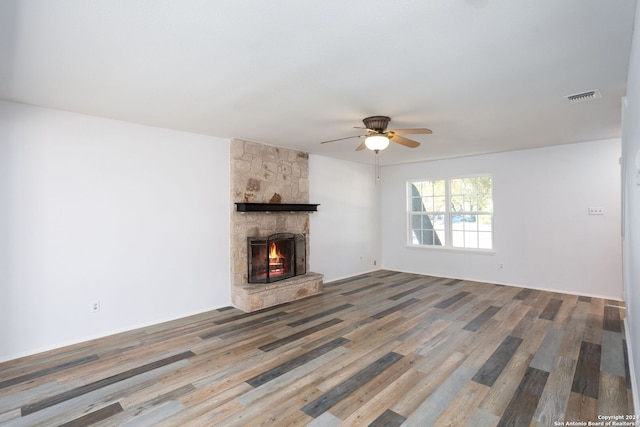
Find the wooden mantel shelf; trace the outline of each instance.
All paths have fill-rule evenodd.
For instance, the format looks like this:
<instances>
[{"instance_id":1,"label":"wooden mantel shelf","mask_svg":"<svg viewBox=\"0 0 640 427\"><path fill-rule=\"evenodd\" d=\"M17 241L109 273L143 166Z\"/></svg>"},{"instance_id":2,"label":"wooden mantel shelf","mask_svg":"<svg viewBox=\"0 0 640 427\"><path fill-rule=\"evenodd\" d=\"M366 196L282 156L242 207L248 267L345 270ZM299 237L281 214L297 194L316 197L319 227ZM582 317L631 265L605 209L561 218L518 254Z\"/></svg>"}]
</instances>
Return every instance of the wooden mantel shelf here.
<instances>
[{"instance_id":1,"label":"wooden mantel shelf","mask_svg":"<svg viewBox=\"0 0 640 427\"><path fill-rule=\"evenodd\" d=\"M320 204L304 204L298 203L294 204L286 203L257 203L235 202L237 212L317 212L317 207Z\"/></svg>"}]
</instances>

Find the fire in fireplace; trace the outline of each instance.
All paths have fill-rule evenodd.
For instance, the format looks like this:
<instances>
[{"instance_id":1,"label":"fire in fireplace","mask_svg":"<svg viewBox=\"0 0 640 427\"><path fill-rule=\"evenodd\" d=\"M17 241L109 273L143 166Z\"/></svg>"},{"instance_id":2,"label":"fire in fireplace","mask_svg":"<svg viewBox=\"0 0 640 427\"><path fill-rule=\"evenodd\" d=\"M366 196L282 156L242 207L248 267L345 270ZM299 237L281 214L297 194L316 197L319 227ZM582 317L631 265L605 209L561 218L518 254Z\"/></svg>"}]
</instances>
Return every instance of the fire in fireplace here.
<instances>
[{"instance_id":1,"label":"fire in fireplace","mask_svg":"<svg viewBox=\"0 0 640 427\"><path fill-rule=\"evenodd\" d=\"M288 233L277 233L266 238L262 237L248 237L248 283L269 283L300 275L306 274L306 240L304 235Z\"/></svg>"}]
</instances>

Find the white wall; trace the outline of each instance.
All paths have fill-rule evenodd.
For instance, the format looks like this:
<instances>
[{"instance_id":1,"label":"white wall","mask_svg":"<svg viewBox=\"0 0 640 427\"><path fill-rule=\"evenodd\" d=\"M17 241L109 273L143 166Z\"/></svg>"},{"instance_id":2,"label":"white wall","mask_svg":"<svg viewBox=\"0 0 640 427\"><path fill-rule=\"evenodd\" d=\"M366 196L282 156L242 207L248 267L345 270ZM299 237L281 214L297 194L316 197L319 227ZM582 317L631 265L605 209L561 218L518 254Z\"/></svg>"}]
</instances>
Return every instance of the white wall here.
<instances>
[{"instance_id":1,"label":"white wall","mask_svg":"<svg viewBox=\"0 0 640 427\"><path fill-rule=\"evenodd\" d=\"M220 307L230 304L229 271L229 144L226 140L0 101L0 360L6 359ZM89 311L91 300L99 300L102 308L96 314Z\"/></svg>"},{"instance_id":2,"label":"white wall","mask_svg":"<svg viewBox=\"0 0 640 427\"><path fill-rule=\"evenodd\" d=\"M636 7L635 30L633 36L627 87L627 106L624 119L625 129L625 134L623 138L623 159L625 174L624 178L625 196L625 228L624 242L625 280L627 315L625 320L632 381L634 401L636 411L640 411L640 402L638 386L640 381L640 318L640 171L635 162L636 156L640 156L640 99L640 7Z\"/></svg>"},{"instance_id":3,"label":"white wall","mask_svg":"<svg viewBox=\"0 0 640 427\"><path fill-rule=\"evenodd\" d=\"M382 168L382 266L388 269L551 290L569 293L622 299L620 216L620 141L615 139L512 152L387 167ZM490 174L493 178L494 220L494 255L413 248L407 247L406 181L410 179L454 177L470 174ZM605 216L591 216L587 214L589 206L604 207ZM504 264L504 270L498 270L498 264Z\"/></svg>"},{"instance_id":4,"label":"white wall","mask_svg":"<svg viewBox=\"0 0 640 427\"><path fill-rule=\"evenodd\" d=\"M309 161L310 203L320 203L317 213L311 215L310 226L310 270L324 274L324 281L328 282L374 270L380 269L379 199L373 166L311 155Z\"/></svg>"}]
</instances>

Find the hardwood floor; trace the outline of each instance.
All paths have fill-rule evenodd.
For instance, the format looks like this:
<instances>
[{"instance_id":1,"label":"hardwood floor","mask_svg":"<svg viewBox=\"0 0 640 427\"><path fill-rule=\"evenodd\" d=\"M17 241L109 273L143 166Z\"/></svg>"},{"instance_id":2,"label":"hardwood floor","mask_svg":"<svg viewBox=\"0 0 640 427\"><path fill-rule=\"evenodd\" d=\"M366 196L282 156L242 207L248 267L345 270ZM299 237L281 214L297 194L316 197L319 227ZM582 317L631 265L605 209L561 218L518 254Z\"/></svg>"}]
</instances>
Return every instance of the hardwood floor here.
<instances>
[{"instance_id":1,"label":"hardwood floor","mask_svg":"<svg viewBox=\"0 0 640 427\"><path fill-rule=\"evenodd\" d=\"M85 426L89 425L228 426L338 426L552 426L567 421L598 421L598 415L632 415L633 409L623 321L625 309L620 302L518 288L386 271L380 271L324 285L326 294L249 314L229 307L159 325L112 336L0 364L0 426Z\"/></svg>"}]
</instances>

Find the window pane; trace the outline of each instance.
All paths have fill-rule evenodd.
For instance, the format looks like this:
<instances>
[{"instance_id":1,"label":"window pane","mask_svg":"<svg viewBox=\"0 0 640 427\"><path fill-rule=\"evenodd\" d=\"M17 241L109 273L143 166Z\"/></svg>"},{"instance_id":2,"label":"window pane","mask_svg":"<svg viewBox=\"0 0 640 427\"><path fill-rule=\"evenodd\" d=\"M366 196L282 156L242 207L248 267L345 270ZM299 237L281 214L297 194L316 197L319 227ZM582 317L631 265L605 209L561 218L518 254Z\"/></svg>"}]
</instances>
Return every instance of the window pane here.
<instances>
[{"instance_id":1,"label":"window pane","mask_svg":"<svg viewBox=\"0 0 640 427\"><path fill-rule=\"evenodd\" d=\"M451 179L450 184L450 191L452 196L455 195L462 195L465 193L464 190L464 180L462 179Z\"/></svg>"},{"instance_id":2,"label":"window pane","mask_svg":"<svg viewBox=\"0 0 640 427\"><path fill-rule=\"evenodd\" d=\"M431 230L433 229L432 220L429 215L423 215L422 218L422 228L426 230Z\"/></svg>"},{"instance_id":3,"label":"window pane","mask_svg":"<svg viewBox=\"0 0 640 427\"><path fill-rule=\"evenodd\" d=\"M432 234L433 233L429 232L423 230L423 231L420 232L421 239L420 240L420 244L425 245L427 245L430 240L431 240Z\"/></svg>"},{"instance_id":4,"label":"window pane","mask_svg":"<svg viewBox=\"0 0 640 427\"><path fill-rule=\"evenodd\" d=\"M417 212L426 212L425 199L424 197L421 197L417 199L417 209L414 208L414 211Z\"/></svg>"},{"instance_id":5,"label":"window pane","mask_svg":"<svg viewBox=\"0 0 640 427\"><path fill-rule=\"evenodd\" d=\"M411 206L411 210L414 212L419 212L423 210L423 208L422 199L418 197L413 197L412 199Z\"/></svg>"},{"instance_id":6,"label":"window pane","mask_svg":"<svg viewBox=\"0 0 640 427\"><path fill-rule=\"evenodd\" d=\"M460 195L456 196L452 195L451 198L450 207L451 211L456 212L460 212L464 210L463 208L464 202L464 196Z\"/></svg>"},{"instance_id":7,"label":"window pane","mask_svg":"<svg viewBox=\"0 0 640 427\"><path fill-rule=\"evenodd\" d=\"M473 194L471 195L467 195L465 198L465 203L466 201L468 211L478 211L479 204L478 200L478 196L477 194Z\"/></svg>"},{"instance_id":8,"label":"window pane","mask_svg":"<svg viewBox=\"0 0 640 427\"><path fill-rule=\"evenodd\" d=\"M484 232L480 232L479 234L478 232L478 247L482 249L491 249L492 247L492 238L491 233Z\"/></svg>"},{"instance_id":9,"label":"window pane","mask_svg":"<svg viewBox=\"0 0 640 427\"><path fill-rule=\"evenodd\" d=\"M452 234L452 246L455 247L464 247L464 232L462 231L453 231Z\"/></svg>"},{"instance_id":10,"label":"window pane","mask_svg":"<svg viewBox=\"0 0 640 427\"><path fill-rule=\"evenodd\" d=\"M465 235L465 248L478 248L478 233L476 232L466 232Z\"/></svg>"},{"instance_id":11,"label":"window pane","mask_svg":"<svg viewBox=\"0 0 640 427\"><path fill-rule=\"evenodd\" d=\"M426 230L422 233L424 234L424 245L434 246L439 246L441 245L441 241L439 239L438 235L432 230Z\"/></svg>"},{"instance_id":12,"label":"window pane","mask_svg":"<svg viewBox=\"0 0 640 427\"><path fill-rule=\"evenodd\" d=\"M490 215L478 215L478 224L479 230L488 232L492 231L492 216Z\"/></svg>"},{"instance_id":13,"label":"window pane","mask_svg":"<svg viewBox=\"0 0 640 427\"><path fill-rule=\"evenodd\" d=\"M433 194L433 183L429 181L427 181L422 183L422 193L421 191L422 196L432 196Z\"/></svg>"},{"instance_id":14,"label":"window pane","mask_svg":"<svg viewBox=\"0 0 640 427\"><path fill-rule=\"evenodd\" d=\"M492 198L491 194L483 194L479 196L479 210L482 211L487 212L491 212L493 211L493 207Z\"/></svg>"},{"instance_id":15,"label":"window pane","mask_svg":"<svg viewBox=\"0 0 640 427\"><path fill-rule=\"evenodd\" d=\"M423 207L421 195L421 190L422 186L420 182L409 182L409 189L408 194L411 199L410 204L410 208L412 212L418 212L423 211Z\"/></svg>"},{"instance_id":16,"label":"window pane","mask_svg":"<svg viewBox=\"0 0 640 427\"><path fill-rule=\"evenodd\" d=\"M465 231L477 231L478 227L475 215L464 215L463 218L463 222Z\"/></svg>"},{"instance_id":17,"label":"window pane","mask_svg":"<svg viewBox=\"0 0 640 427\"><path fill-rule=\"evenodd\" d=\"M487 176L482 176L484 177L477 177L476 179L478 191L480 193L491 194L492 192L492 182L491 177Z\"/></svg>"},{"instance_id":18,"label":"window pane","mask_svg":"<svg viewBox=\"0 0 640 427\"><path fill-rule=\"evenodd\" d=\"M442 245L439 235L434 232L434 227L433 223L438 217L433 215L412 214L410 219L411 223L411 243L421 245Z\"/></svg>"},{"instance_id":19,"label":"window pane","mask_svg":"<svg viewBox=\"0 0 640 427\"><path fill-rule=\"evenodd\" d=\"M427 202L425 204L425 210L428 212L434 212L435 208L434 207L434 199L433 197L429 197Z\"/></svg>"}]
</instances>

